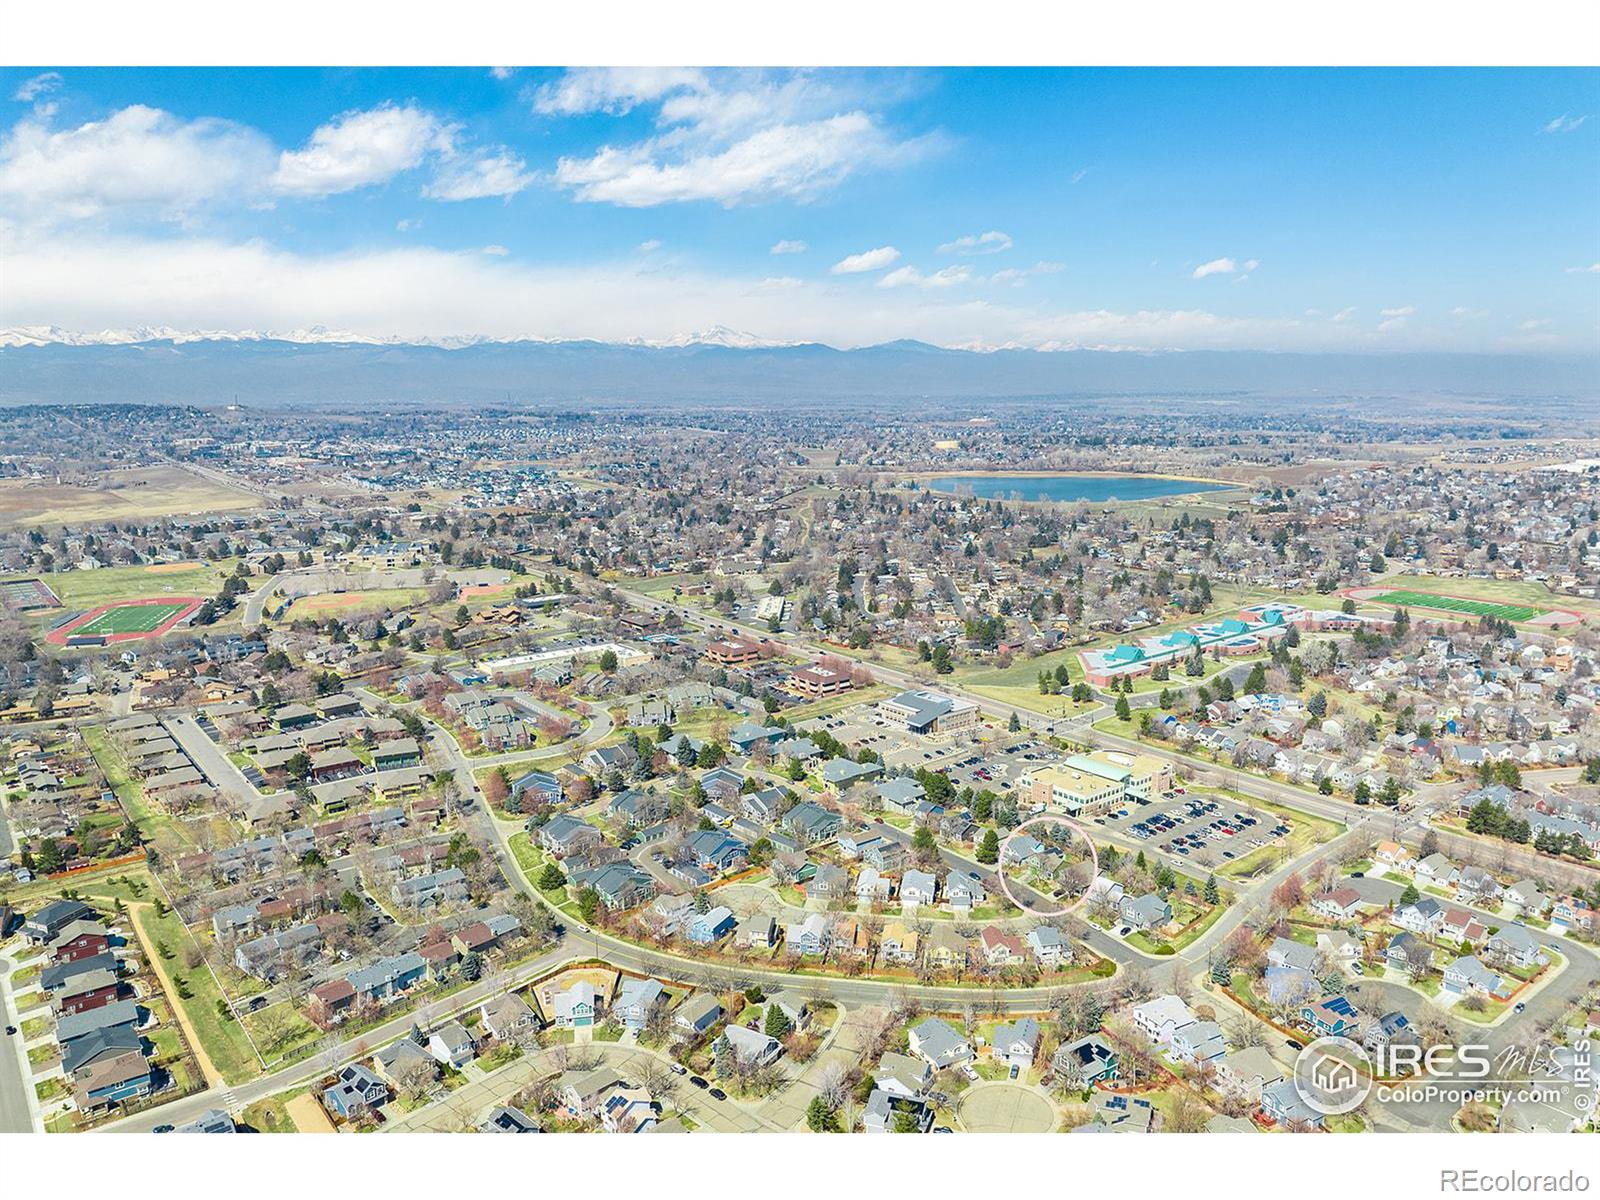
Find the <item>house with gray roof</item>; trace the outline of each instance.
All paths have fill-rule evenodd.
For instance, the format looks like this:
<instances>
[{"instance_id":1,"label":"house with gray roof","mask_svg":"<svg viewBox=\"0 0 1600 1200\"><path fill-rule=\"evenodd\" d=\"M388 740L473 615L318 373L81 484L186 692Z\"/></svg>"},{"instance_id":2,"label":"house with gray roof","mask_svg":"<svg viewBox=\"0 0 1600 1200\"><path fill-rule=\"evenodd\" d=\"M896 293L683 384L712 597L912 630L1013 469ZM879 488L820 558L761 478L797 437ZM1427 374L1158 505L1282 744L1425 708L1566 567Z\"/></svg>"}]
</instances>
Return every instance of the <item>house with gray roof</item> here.
<instances>
[{"instance_id":1,"label":"house with gray roof","mask_svg":"<svg viewBox=\"0 0 1600 1200\"><path fill-rule=\"evenodd\" d=\"M1160 928L1171 922L1173 917L1171 905L1154 892L1133 898L1125 897L1120 907L1119 917L1124 923L1137 929L1146 930Z\"/></svg>"},{"instance_id":2,"label":"house with gray roof","mask_svg":"<svg viewBox=\"0 0 1600 1200\"><path fill-rule=\"evenodd\" d=\"M1038 1051L1041 1033L1038 1023L1032 1018L1024 1017L1014 1022L997 1025L994 1030L991 1045L991 1057L997 1062L1023 1069L1030 1068Z\"/></svg>"},{"instance_id":3,"label":"house with gray roof","mask_svg":"<svg viewBox=\"0 0 1600 1200\"><path fill-rule=\"evenodd\" d=\"M912 1052L920 1057L935 1071L968 1065L975 1059L975 1053L972 1047L957 1031L944 1021L936 1018L927 1018L909 1031L909 1042Z\"/></svg>"}]
</instances>

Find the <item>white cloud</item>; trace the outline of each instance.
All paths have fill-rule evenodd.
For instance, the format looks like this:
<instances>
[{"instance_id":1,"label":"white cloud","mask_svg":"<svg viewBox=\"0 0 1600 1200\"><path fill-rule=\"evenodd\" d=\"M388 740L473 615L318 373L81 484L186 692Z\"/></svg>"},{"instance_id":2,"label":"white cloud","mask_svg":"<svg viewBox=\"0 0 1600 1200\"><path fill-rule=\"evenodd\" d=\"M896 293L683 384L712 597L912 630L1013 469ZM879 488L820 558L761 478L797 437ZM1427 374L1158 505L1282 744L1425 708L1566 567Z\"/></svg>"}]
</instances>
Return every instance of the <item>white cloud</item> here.
<instances>
[{"instance_id":1,"label":"white cloud","mask_svg":"<svg viewBox=\"0 0 1600 1200\"><path fill-rule=\"evenodd\" d=\"M636 247L636 252L643 254L649 254L662 247L662 242L658 239L649 239L639 243Z\"/></svg>"},{"instance_id":2,"label":"white cloud","mask_svg":"<svg viewBox=\"0 0 1600 1200\"><path fill-rule=\"evenodd\" d=\"M909 287L885 289L842 286L836 279L714 275L688 268L666 272L629 253L612 262L558 267L482 253L481 248L449 252L418 245L339 253L292 253L255 239L244 243L187 234L165 237L18 229L0 230L5 279L0 291L0 326L51 325L79 331L161 324L179 329L294 329L320 324L365 336L440 337L452 335L661 340L721 325L749 330L764 339L821 342L846 347L911 337L943 345L1130 349L1387 350L1441 347L1439 332L1422 326L1379 333L1361 324L1276 316L1235 317L1199 310L1073 310L1002 302L1011 292ZM1559 345L1553 330L1519 336Z\"/></svg>"},{"instance_id":3,"label":"white cloud","mask_svg":"<svg viewBox=\"0 0 1600 1200\"><path fill-rule=\"evenodd\" d=\"M808 200L836 185L859 168L890 165L922 154L924 142L896 143L865 113L857 111L802 124L770 126L713 151L678 153L678 139L656 138L628 147L604 146L589 159L560 158L555 174L556 182L582 201L609 203L625 207L647 207L665 203L710 200L729 207L742 201L781 198Z\"/></svg>"},{"instance_id":4,"label":"white cloud","mask_svg":"<svg viewBox=\"0 0 1600 1200\"><path fill-rule=\"evenodd\" d=\"M63 84L63 78L59 72L47 71L24 81L13 94L12 99L19 102L31 103L42 95L59 90Z\"/></svg>"},{"instance_id":5,"label":"white cloud","mask_svg":"<svg viewBox=\"0 0 1600 1200\"><path fill-rule=\"evenodd\" d=\"M1010 249L1014 242L1009 235L997 230L991 230L978 235L965 235L938 247L938 253L956 253L967 255L998 253Z\"/></svg>"},{"instance_id":6,"label":"white cloud","mask_svg":"<svg viewBox=\"0 0 1600 1200\"><path fill-rule=\"evenodd\" d=\"M510 250L506 246L495 244L491 244L481 248L480 253L493 257L506 257L510 255Z\"/></svg>"},{"instance_id":7,"label":"white cloud","mask_svg":"<svg viewBox=\"0 0 1600 1200\"><path fill-rule=\"evenodd\" d=\"M439 163L433 180L423 191L424 197L442 201L461 201L483 198L513 196L534 182L534 175L526 170L526 161L506 148L495 151L485 151L473 156L449 156Z\"/></svg>"},{"instance_id":8,"label":"white cloud","mask_svg":"<svg viewBox=\"0 0 1600 1200\"><path fill-rule=\"evenodd\" d=\"M135 104L73 129L54 130L41 120L25 117L0 142L0 196L6 197L13 213L47 220L58 217L85 218L113 208L148 209L163 217L182 218L203 201L254 193L271 167L271 145L255 130L216 119L185 121L159 109Z\"/></svg>"},{"instance_id":9,"label":"white cloud","mask_svg":"<svg viewBox=\"0 0 1600 1200\"><path fill-rule=\"evenodd\" d=\"M1541 132L1547 134L1570 133L1582 126L1589 119L1587 114L1575 118L1565 113L1555 118L1542 127Z\"/></svg>"},{"instance_id":10,"label":"white cloud","mask_svg":"<svg viewBox=\"0 0 1600 1200\"><path fill-rule=\"evenodd\" d=\"M1457 306L1450 310L1449 315L1459 321L1477 320L1485 318L1489 315L1487 310L1475 309L1465 306Z\"/></svg>"},{"instance_id":11,"label":"white cloud","mask_svg":"<svg viewBox=\"0 0 1600 1200\"><path fill-rule=\"evenodd\" d=\"M1596 262L1586 267L1582 266L1566 268L1566 273L1571 274L1600 274L1600 262Z\"/></svg>"},{"instance_id":12,"label":"white cloud","mask_svg":"<svg viewBox=\"0 0 1600 1200\"><path fill-rule=\"evenodd\" d=\"M1233 258L1223 257L1206 262L1195 268L1192 274L1192 278L1198 280L1217 274L1233 274L1237 268Z\"/></svg>"},{"instance_id":13,"label":"white cloud","mask_svg":"<svg viewBox=\"0 0 1600 1200\"><path fill-rule=\"evenodd\" d=\"M859 171L893 168L926 155L943 143L935 134L906 140L893 135L867 106L865 97L818 74L797 72L584 69L572 71L535 93L535 108L548 114L624 113L645 104L658 104L656 134L631 143L602 145L588 155L566 155L558 161L554 180L577 200L635 207L708 200L728 206L743 202L787 198L806 202Z\"/></svg>"},{"instance_id":14,"label":"white cloud","mask_svg":"<svg viewBox=\"0 0 1600 1200\"><path fill-rule=\"evenodd\" d=\"M1519 323L1518 328L1521 332L1532 332L1546 327L1552 323L1547 319L1528 318Z\"/></svg>"},{"instance_id":15,"label":"white cloud","mask_svg":"<svg viewBox=\"0 0 1600 1200\"><path fill-rule=\"evenodd\" d=\"M422 227L422 219L406 218L399 219L396 225L397 231L404 233L414 231Z\"/></svg>"},{"instance_id":16,"label":"white cloud","mask_svg":"<svg viewBox=\"0 0 1600 1200\"><path fill-rule=\"evenodd\" d=\"M1352 306L1342 309L1333 315L1332 320L1336 322L1346 322L1352 319L1358 311L1356 307Z\"/></svg>"},{"instance_id":17,"label":"white cloud","mask_svg":"<svg viewBox=\"0 0 1600 1200\"><path fill-rule=\"evenodd\" d=\"M1054 274L1065 270L1065 265L1057 262L1040 261L1028 268L1009 268L997 271L989 277L991 283L1021 286L1026 279L1040 275Z\"/></svg>"},{"instance_id":18,"label":"white cloud","mask_svg":"<svg viewBox=\"0 0 1600 1200\"><path fill-rule=\"evenodd\" d=\"M946 288L970 282L972 278L970 269L964 266L947 267L931 274L924 274L915 267L908 265L890 272L880 279L877 286L881 288L915 287L926 290Z\"/></svg>"},{"instance_id":19,"label":"white cloud","mask_svg":"<svg viewBox=\"0 0 1600 1200\"><path fill-rule=\"evenodd\" d=\"M885 246L847 256L834 264L830 269L831 273L837 275L864 273L882 269L891 265L901 257L897 247Z\"/></svg>"},{"instance_id":20,"label":"white cloud","mask_svg":"<svg viewBox=\"0 0 1600 1200\"><path fill-rule=\"evenodd\" d=\"M1396 319L1402 319L1414 315L1417 311L1414 305L1381 309L1379 315L1385 318Z\"/></svg>"},{"instance_id":21,"label":"white cloud","mask_svg":"<svg viewBox=\"0 0 1600 1200\"><path fill-rule=\"evenodd\" d=\"M1091 168L1083 168L1074 171L1071 177L1071 183L1075 185L1083 180L1090 172Z\"/></svg>"},{"instance_id":22,"label":"white cloud","mask_svg":"<svg viewBox=\"0 0 1600 1200\"><path fill-rule=\"evenodd\" d=\"M545 115L571 116L599 112L621 115L642 104L653 102L674 91L705 86L705 73L694 68L647 67L570 68L559 81L541 86L534 95L534 110Z\"/></svg>"},{"instance_id":23,"label":"white cloud","mask_svg":"<svg viewBox=\"0 0 1600 1200\"><path fill-rule=\"evenodd\" d=\"M280 194L301 197L322 197L382 183L400 173L418 167L429 153L452 151L455 130L419 107L387 104L371 110L346 112L316 129L303 150L281 152L271 187Z\"/></svg>"},{"instance_id":24,"label":"white cloud","mask_svg":"<svg viewBox=\"0 0 1600 1200\"><path fill-rule=\"evenodd\" d=\"M510 79L516 72L517 68L513 67L499 66L490 68L491 77L499 81L504 81Z\"/></svg>"},{"instance_id":25,"label":"white cloud","mask_svg":"<svg viewBox=\"0 0 1600 1200\"><path fill-rule=\"evenodd\" d=\"M781 239L772 246L769 252L770 255L783 255L805 253L809 247L804 240Z\"/></svg>"},{"instance_id":26,"label":"white cloud","mask_svg":"<svg viewBox=\"0 0 1600 1200\"><path fill-rule=\"evenodd\" d=\"M1246 276L1260 265L1259 260L1252 258L1238 264L1232 257L1221 257L1202 264L1193 270L1191 277L1196 280L1202 279L1210 276L1239 273L1233 282L1238 283L1245 281Z\"/></svg>"}]
</instances>

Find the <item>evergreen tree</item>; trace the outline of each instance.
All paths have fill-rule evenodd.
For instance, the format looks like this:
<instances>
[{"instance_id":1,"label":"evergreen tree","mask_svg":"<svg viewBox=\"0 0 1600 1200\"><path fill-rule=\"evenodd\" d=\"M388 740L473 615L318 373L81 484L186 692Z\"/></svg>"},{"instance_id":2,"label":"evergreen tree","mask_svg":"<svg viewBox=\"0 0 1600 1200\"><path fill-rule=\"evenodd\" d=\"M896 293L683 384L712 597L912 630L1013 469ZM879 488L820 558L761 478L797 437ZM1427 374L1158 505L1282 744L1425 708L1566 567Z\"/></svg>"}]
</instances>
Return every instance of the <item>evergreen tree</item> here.
<instances>
[{"instance_id":1,"label":"evergreen tree","mask_svg":"<svg viewBox=\"0 0 1600 1200\"><path fill-rule=\"evenodd\" d=\"M993 829L987 829L977 850L976 856L978 861L987 865L997 862L999 854L999 842L997 832Z\"/></svg>"}]
</instances>

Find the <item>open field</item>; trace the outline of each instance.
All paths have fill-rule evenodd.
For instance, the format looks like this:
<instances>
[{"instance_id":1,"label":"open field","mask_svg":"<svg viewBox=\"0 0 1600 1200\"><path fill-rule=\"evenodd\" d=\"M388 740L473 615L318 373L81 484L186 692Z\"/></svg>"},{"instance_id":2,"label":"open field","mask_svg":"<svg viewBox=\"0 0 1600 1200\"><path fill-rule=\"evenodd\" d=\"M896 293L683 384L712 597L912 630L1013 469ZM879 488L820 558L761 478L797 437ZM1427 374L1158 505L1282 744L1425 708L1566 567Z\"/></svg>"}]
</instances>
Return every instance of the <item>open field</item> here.
<instances>
[{"instance_id":1,"label":"open field","mask_svg":"<svg viewBox=\"0 0 1600 1200\"><path fill-rule=\"evenodd\" d=\"M181 1008L187 1024L200 1043L195 1048L203 1069L209 1064L226 1083L239 1083L261 1074L261 1065L248 1037L231 1013L218 1010L223 993L204 962L193 968L186 965L184 953L192 938L175 912L169 909L158 917L153 907L140 904L129 908L142 939L154 952L150 961L174 1004Z\"/></svg>"},{"instance_id":2,"label":"open field","mask_svg":"<svg viewBox=\"0 0 1600 1200\"><path fill-rule=\"evenodd\" d=\"M294 600L280 620L291 621L302 618L322 619L332 616L343 617L392 609L408 608L426 601L426 589L395 588L319 594Z\"/></svg>"},{"instance_id":3,"label":"open field","mask_svg":"<svg viewBox=\"0 0 1600 1200\"><path fill-rule=\"evenodd\" d=\"M1475 578L1406 574L1390 574L1353 593L1357 599L1396 592L1417 593L1428 597L1427 604L1431 607L1443 607L1433 602L1439 598L1466 599L1538 610L1551 615L1511 619L1543 624L1559 613L1573 613L1593 620L1600 617L1600 601L1555 592L1541 583L1523 580Z\"/></svg>"},{"instance_id":4,"label":"open field","mask_svg":"<svg viewBox=\"0 0 1600 1200\"><path fill-rule=\"evenodd\" d=\"M91 483L78 485L14 479L0 481L0 528L37 525L54 526L80 522L138 520L172 515L242 511L261 507L263 500L250 492L213 481L176 466L162 466L136 470L108 472Z\"/></svg>"},{"instance_id":5,"label":"open field","mask_svg":"<svg viewBox=\"0 0 1600 1200\"><path fill-rule=\"evenodd\" d=\"M114 567L83 571L66 571L38 576L59 596L64 608L87 609L125 601L169 595L180 596L211 595L217 593L224 571L231 567L231 562L215 564L195 562L142 566Z\"/></svg>"},{"instance_id":6,"label":"open field","mask_svg":"<svg viewBox=\"0 0 1600 1200\"><path fill-rule=\"evenodd\" d=\"M1407 591L1387 591L1375 596L1366 597L1367 602L1408 607L1422 607L1479 616L1490 616L1514 622L1527 621L1542 614L1544 610L1522 605L1460 598L1455 596L1437 595Z\"/></svg>"}]
</instances>

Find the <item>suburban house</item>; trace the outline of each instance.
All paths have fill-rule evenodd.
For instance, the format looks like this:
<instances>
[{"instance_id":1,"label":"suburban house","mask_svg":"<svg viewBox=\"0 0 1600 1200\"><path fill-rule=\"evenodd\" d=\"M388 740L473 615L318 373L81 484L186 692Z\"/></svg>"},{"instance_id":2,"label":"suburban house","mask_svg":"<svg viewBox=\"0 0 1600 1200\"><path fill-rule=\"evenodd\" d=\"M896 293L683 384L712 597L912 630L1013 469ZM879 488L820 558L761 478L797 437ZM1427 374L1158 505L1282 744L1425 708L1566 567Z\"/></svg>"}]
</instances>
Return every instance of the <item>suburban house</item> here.
<instances>
[{"instance_id":1,"label":"suburban house","mask_svg":"<svg viewBox=\"0 0 1600 1200\"><path fill-rule=\"evenodd\" d=\"M1174 1058L1185 1063L1194 1064L1213 1061L1222 1057L1227 1051L1227 1044L1220 1027L1215 1021L1197 1021L1174 1029L1170 1043L1170 1051Z\"/></svg>"},{"instance_id":2,"label":"suburban house","mask_svg":"<svg viewBox=\"0 0 1600 1200\"><path fill-rule=\"evenodd\" d=\"M641 979L628 978L623 981L619 995L613 1006L612 1013L626 1028L636 1031L643 1030L649 1022L652 1012L665 1003L666 993L662 984L653 978Z\"/></svg>"},{"instance_id":3,"label":"suburban house","mask_svg":"<svg viewBox=\"0 0 1600 1200\"><path fill-rule=\"evenodd\" d=\"M937 877L931 873L919 870L909 870L904 873L901 881L900 892L902 909L911 909L925 904L930 905L936 903L938 888Z\"/></svg>"},{"instance_id":4,"label":"suburban house","mask_svg":"<svg viewBox=\"0 0 1600 1200\"><path fill-rule=\"evenodd\" d=\"M451 1021L432 1033L428 1041L427 1050L438 1063L459 1069L476 1056L477 1042L468 1030L457 1021Z\"/></svg>"},{"instance_id":5,"label":"suburban house","mask_svg":"<svg viewBox=\"0 0 1600 1200\"><path fill-rule=\"evenodd\" d=\"M1333 995L1302 1007L1301 1020L1319 1036L1338 1036L1358 1038L1360 1033L1359 1013L1344 995Z\"/></svg>"},{"instance_id":6,"label":"suburban house","mask_svg":"<svg viewBox=\"0 0 1600 1200\"><path fill-rule=\"evenodd\" d=\"M723 1011L721 1004L715 997L707 993L697 993L683 1002L673 1014L674 1024L680 1029L692 1035L704 1034L721 1019Z\"/></svg>"},{"instance_id":7,"label":"suburban house","mask_svg":"<svg viewBox=\"0 0 1600 1200\"><path fill-rule=\"evenodd\" d=\"M358 1119L369 1115L389 1100L388 1087L370 1070L361 1064L352 1064L343 1068L337 1075L335 1084L323 1092L324 1103L331 1111L346 1119Z\"/></svg>"},{"instance_id":8,"label":"suburban house","mask_svg":"<svg viewBox=\"0 0 1600 1200\"><path fill-rule=\"evenodd\" d=\"M1195 1015L1179 997L1171 994L1164 994L1134 1007L1132 1011L1133 1022L1156 1046L1170 1045L1175 1030L1196 1021Z\"/></svg>"},{"instance_id":9,"label":"suburban house","mask_svg":"<svg viewBox=\"0 0 1600 1200\"><path fill-rule=\"evenodd\" d=\"M936 1018L927 1018L909 1031L909 1044L912 1052L922 1058L935 1071L964 1066L972 1062L975 1057L974 1049L949 1024Z\"/></svg>"},{"instance_id":10,"label":"suburban house","mask_svg":"<svg viewBox=\"0 0 1600 1200\"><path fill-rule=\"evenodd\" d=\"M774 1038L761 1031L730 1023L722 1032L721 1039L732 1052L739 1065L746 1067L762 1066L773 1061L782 1054L782 1045Z\"/></svg>"},{"instance_id":11,"label":"suburban house","mask_svg":"<svg viewBox=\"0 0 1600 1200\"><path fill-rule=\"evenodd\" d=\"M1091 1034L1061 1045L1051 1058L1051 1070L1058 1079L1070 1079L1080 1081L1086 1087L1102 1081L1116 1079L1118 1072L1118 1065L1115 1051L1105 1039L1098 1034Z\"/></svg>"},{"instance_id":12,"label":"suburban house","mask_svg":"<svg viewBox=\"0 0 1600 1200\"><path fill-rule=\"evenodd\" d=\"M1503 998L1511 992L1511 987L1502 977L1491 970L1476 955L1465 955L1444 967L1443 986L1447 991L1458 994L1474 993L1493 998Z\"/></svg>"},{"instance_id":13,"label":"suburban house","mask_svg":"<svg viewBox=\"0 0 1600 1200\"><path fill-rule=\"evenodd\" d=\"M1311 910L1318 915L1330 920L1341 921L1350 919L1356 916L1362 903L1359 893L1349 887L1341 887L1318 896L1311 901Z\"/></svg>"},{"instance_id":14,"label":"suburban house","mask_svg":"<svg viewBox=\"0 0 1600 1200\"><path fill-rule=\"evenodd\" d=\"M932 1084L934 1072L926 1060L889 1051L883 1054L876 1069L871 1073L878 1088L893 1095L915 1098L922 1096Z\"/></svg>"},{"instance_id":15,"label":"suburban house","mask_svg":"<svg viewBox=\"0 0 1600 1200\"><path fill-rule=\"evenodd\" d=\"M486 1002L480 1007L481 1023L483 1030L498 1041L510 1041L538 1028L539 1022L533 1011L522 998L514 993L509 993L497 999Z\"/></svg>"},{"instance_id":16,"label":"suburban house","mask_svg":"<svg viewBox=\"0 0 1600 1200\"><path fill-rule=\"evenodd\" d=\"M689 922L685 932L687 940L699 944L709 945L726 936L734 930L737 922L731 910L725 906L717 906L703 913L697 913Z\"/></svg>"},{"instance_id":17,"label":"suburban house","mask_svg":"<svg viewBox=\"0 0 1600 1200\"><path fill-rule=\"evenodd\" d=\"M1440 931L1444 918L1444 910L1437 900L1431 897L1423 897L1413 903L1397 907L1391 919L1396 926L1426 937L1435 937Z\"/></svg>"},{"instance_id":18,"label":"suburban house","mask_svg":"<svg viewBox=\"0 0 1600 1200\"><path fill-rule=\"evenodd\" d=\"M1258 1105L1265 1088L1283 1080L1282 1071L1262 1046L1250 1046L1224 1055L1214 1061L1217 1086L1224 1094L1241 1098L1254 1105Z\"/></svg>"},{"instance_id":19,"label":"suburban house","mask_svg":"<svg viewBox=\"0 0 1600 1200\"><path fill-rule=\"evenodd\" d=\"M1532 967L1549 960L1540 942L1527 927L1519 923L1512 923L1501 927L1489 937L1484 947L1486 954L1496 961L1519 967Z\"/></svg>"},{"instance_id":20,"label":"suburban house","mask_svg":"<svg viewBox=\"0 0 1600 1200\"><path fill-rule=\"evenodd\" d=\"M1038 1052L1041 1033L1038 1023L1031 1018L1024 1017L1012 1023L996 1025L991 1043L991 1056L995 1061L1024 1070L1031 1066Z\"/></svg>"},{"instance_id":21,"label":"suburban house","mask_svg":"<svg viewBox=\"0 0 1600 1200\"><path fill-rule=\"evenodd\" d=\"M934 1122L934 1109L919 1097L895 1094L880 1088L873 1088L862 1113L862 1130L867 1133L887 1133L901 1131L927 1133Z\"/></svg>"},{"instance_id":22,"label":"suburban house","mask_svg":"<svg viewBox=\"0 0 1600 1200\"><path fill-rule=\"evenodd\" d=\"M1120 919L1125 924L1140 930L1158 929L1171 923L1173 916L1171 905L1154 892L1135 898L1124 897L1119 910Z\"/></svg>"},{"instance_id":23,"label":"suburban house","mask_svg":"<svg viewBox=\"0 0 1600 1200\"><path fill-rule=\"evenodd\" d=\"M595 1025L598 1009L598 993L594 985L587 980L580 979L569 987L554 994L552 1001L552 1024L559 1028L585 1028Z\"/></svg>"}]
</instances>

